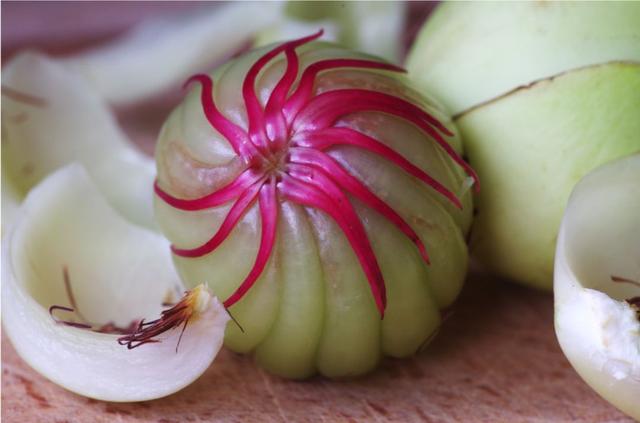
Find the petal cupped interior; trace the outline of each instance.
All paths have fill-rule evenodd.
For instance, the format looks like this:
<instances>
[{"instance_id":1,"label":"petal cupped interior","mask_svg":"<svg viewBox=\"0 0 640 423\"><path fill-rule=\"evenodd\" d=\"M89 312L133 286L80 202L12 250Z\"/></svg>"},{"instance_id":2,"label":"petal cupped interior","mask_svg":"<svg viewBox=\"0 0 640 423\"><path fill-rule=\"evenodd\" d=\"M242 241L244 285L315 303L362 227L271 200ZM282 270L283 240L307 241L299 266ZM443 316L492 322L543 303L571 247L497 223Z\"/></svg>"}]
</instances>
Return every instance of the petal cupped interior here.
<instances>
[{"instance_id":1,"label":"petal cupped interior","mask_svg":"<svg viewBox=\"0 0 640 423\"><path fill-rule=\"evenodd\" d=\"M59 385L85 396L112 401L137 401L161 397L181 389L205 371L219 350L228 316L216 299L207 297L207 303L189 323L177 348L180 330L170 330L158 338L161 342L129 350L117 343L118 335L77 328L57 322L47 310L52 306L60 306L55 312L56 320L79 323L97 329L107 326L124 328L143 318L150 320L159 316L163 302L176 302L181 294L181 284L172 266L167 242L158 234L131 224L121 218L101 196L81 166L71 165L54 173L31 191L22 206L20 217L4 241L2 262L2 305L4 330L23 359L39 372Z\"/></svg>"}]
</instances>

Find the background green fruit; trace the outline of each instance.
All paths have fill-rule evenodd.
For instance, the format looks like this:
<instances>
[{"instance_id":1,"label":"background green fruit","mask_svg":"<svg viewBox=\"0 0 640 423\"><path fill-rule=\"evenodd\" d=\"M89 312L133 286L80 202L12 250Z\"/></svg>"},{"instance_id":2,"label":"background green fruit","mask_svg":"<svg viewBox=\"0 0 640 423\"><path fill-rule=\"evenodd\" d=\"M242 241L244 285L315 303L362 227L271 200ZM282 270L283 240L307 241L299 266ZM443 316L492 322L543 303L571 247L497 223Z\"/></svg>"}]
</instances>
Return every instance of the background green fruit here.
<instances>
[{"instance_id":1,"label":"background green fruit","mask_svg":"<svg viewBox=\"0 0 640 423\"><path fill-rule=\"evenodd\" d=\"M585 173L602 163L640 150L640 65L616 63L586 68L518 90L504 98L468 112L458 117L458 124L468 145L467 152L481 177L482 189L476 204L478 211L471 235L473 252L493 270L510 278L545 289L552 279L553 260L557 233L566 201L572 188Z\"/></svg>"},{"instance_id":2,"label":"background green fruit","mask_svg":"<svg viewBox=\"0 0 640 423\"><path fill-rule=\"evenodd\" d=\"M460 128L470 162L479 173L482 186L477 202L477 219L471 235L471 251L492 271L522 283L549 289L552 282L553 257L557 233L563 210L572 187L587 172L601 164L640 150L640 3L448 3L440 6L422 29L408 59L410 74L422 89L437 96L448 106Z\"/></svg>"},{"instance_id":3,"label":"background green fruit","mask_svg":"<svg viewBox=\"0 0 640 423\"><path fill-rule=\"evenodd\" d=\"M420 32L409 54L407 65L415 81L428 92L440 98L454 115L505 93L517 87L576 68L617 60L640 60L640 2L544 2L468 2L444 3L436 9Z\"/></svg>"}]
</instances>

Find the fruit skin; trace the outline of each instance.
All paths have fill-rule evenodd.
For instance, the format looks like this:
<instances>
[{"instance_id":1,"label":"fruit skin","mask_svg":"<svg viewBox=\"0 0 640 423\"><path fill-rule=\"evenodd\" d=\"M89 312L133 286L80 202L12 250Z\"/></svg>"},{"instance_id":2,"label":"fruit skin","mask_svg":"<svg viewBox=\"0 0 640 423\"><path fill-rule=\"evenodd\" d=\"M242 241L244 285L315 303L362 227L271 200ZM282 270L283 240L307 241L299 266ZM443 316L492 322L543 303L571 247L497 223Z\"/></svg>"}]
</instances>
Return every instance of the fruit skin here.
<instances>
[{"instance_id":1,"label":"fruit skin","mask_svg":"<svg viewBox=\"0 0 640 423\"><path fill-rule=\"evenodd\" d=\"M556 237L565 205L572 188L584 174L601 164L640 150L640 65L627 63L613 63L590 67L536 83L458 117L457 121L463 137L466 141L469 160L481 176L483 188L476 201L477 212L471 236L471 251L492 271L522 283L541 288L551 288Z\"/></svg>"},{"instance_id":2,"label":"fruit skin","mask_svg":"<svg viewBox=\"0 0 640 423\"><path fill-rule=\"evenodd\" d=\"M455 115L521 86L577 68L619 60L640 61L640 3L636 2L449 2L439 5L419 33L407 59L407 67L412 78L420 88L441 100L451 113Z\"/></svg>"},{"instance_id":3,"label":"fruit skin","mask_svg":"<svg viewBox=\"0 0 640 423\"><path fill-rule=\"evenodd\" d=\"M358 112L342 118L343 123L375 136L436 178L460 196L464 207L461 211L391 163L373 154L347 147L332 148L331 155L398 212L413 227L425 244L431 258L431 265L426 265L414 245L393 224L355 200L354 206L364 225L386 282L388 301L384 319L380 319L365 276L352 248L336 223L323 212L280 200L276 243L266 268L253 287L230 311L243 328L243 332L235 325L228 325L225 344L234 351L254 354L259 364L274 373L291 378L305 378L317 372L336 378L356 376L374 368L383 355L402 357L414 354L440 325L440 310L454 302L466 275L467 253L464 236L470 224L472 207L467 177L431 139L411 124L386 114ZM156 153L159 186L172 196L194 198L210 193L236 176L244 166L226 141L204 118L199 89L192 89L167 120L160 135ZM247 274L259 248L261 223L257 207L253 205L217 251L199 258L173 257L184 283L191 287L205 281L216 295L224 300L233 292ZM316 80L316 89L326 91L349 87L375 90L410 99L434 115L455 132L450 120L435 103L412 90L406 77L387 72L344 68L321 73ZM196 212L181 211L156 198L155 206L157 219L163 232L178 247L191 248L209 239L229 209L229 204ZM213 72L215 102L223 114L243 128L248 127L241 86L249 67L268 50L262 49L244 55ZM373 58L324 43L314 43L298 48L301 71L311 63L330 58ZM258 76L256 92L263 106L283 72L286 62L281 55ZM462 149L458 138L447 138L456 151Z\"/></svg>"},{"instance_id":4,"label":"fruit skin","mask_svg":"<svg viewBox=\"0 0 640 423\"><path fill-rule=\"evenodd\" d=\"M574 184L591 169L605 162L640 151L640 67L640 3L524 3L446 3L440 6L423 28L409 55L408 64L410 75L421 89L434 94L448 107L460 129L470 163L478 171L483 187L476 199L477 215L471 237L470 250L490 271L520 283L551 290L554 252L557 232L564 207Z\"/></svg>"}]
</instances>

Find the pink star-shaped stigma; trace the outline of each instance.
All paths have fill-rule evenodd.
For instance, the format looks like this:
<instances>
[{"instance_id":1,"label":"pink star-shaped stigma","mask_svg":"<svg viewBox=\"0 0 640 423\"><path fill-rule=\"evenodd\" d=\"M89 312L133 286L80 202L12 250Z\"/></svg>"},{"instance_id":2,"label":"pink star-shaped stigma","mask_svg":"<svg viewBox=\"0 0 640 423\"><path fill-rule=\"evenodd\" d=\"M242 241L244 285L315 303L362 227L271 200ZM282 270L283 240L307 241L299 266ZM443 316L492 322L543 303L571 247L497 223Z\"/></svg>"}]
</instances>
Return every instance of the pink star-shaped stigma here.
<instances>
[{"instance_id":1,"label":"pink star-shaped stigma","mask_svg":"<svg viewBox=\"0 0 640 423\"><path fill-rule=\"evenodd\" d=\"M334 145L349 145L359 147L389 160L445 197L458 208L462 207L459 199L439 182L420 169L390 147L370 136L351 128L334 126L342 116L356 112L382 112L412 123L438 143L441 148L475 180L477 190L477 175L443 138L453 134L434 117L409 101L385 93L363 89L338 89L318 94L314 92L315 79L320 72L337 68L359 68L403 72L402 68L390 64L369 60L339 58L317 61L303 71L296 88L291 91L299 72L299 61L296 48L321 36L322 30L314 35L284 43L274 48L258 59L249 70L243 82L242 94L248 117L248 130L243 129L228 119L217 109L213 99L213 80L205 74L194 75L187 83L196 82L201 84L201 102L206 119L229 143L246 164L245 168L233 181L212 193L196 199L182 199L171 196L155 184L155 191L160 198L176 209L196 211L219 206L231 201L235 201L217 232L204 245L191 249L172 248L174 254L183 257L201 257L214 251L228 236L243 215L257 200L262 223L260 245L252 269L236 290L224 303L227 308L240 300L252 286L265 268L275 243L279 201L286 201L321 210L335 220L350 243L368 280L377 307L382 317L386 306L386 294L384 280L364 227L347 195L353 196L388 219L415 244L424 260L429 263L427 251L416 233L402 217L326 152ZM265 65L281 53L285 55L287 63L285 71L271 93L263 108L255 93L256 77Z\"/></svg>"}]
</instances>

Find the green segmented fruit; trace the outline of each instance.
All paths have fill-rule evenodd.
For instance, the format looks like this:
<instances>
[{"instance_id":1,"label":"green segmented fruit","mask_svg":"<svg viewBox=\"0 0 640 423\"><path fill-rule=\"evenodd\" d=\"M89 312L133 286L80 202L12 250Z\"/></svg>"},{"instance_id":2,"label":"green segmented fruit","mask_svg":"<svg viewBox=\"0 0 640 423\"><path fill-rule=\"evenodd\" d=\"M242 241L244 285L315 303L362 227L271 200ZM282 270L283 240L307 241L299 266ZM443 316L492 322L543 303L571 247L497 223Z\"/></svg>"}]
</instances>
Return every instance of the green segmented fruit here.
<instances>
[{"instance_id":1,"label":"green segmented fruit","mask_svg":"<svg viewBox=\"0 0 640 423\"><path fill-rule=\"evenodd\" d=\"M318 372L329 377L350 377L372 370L383 355L402 357L415 353L440 325L440 310L454 302L467 271L467 250L464 238L470 224L472 208L470 190L476 174L460 157L461 146L455 127L437 104L415 93L401 68L326 43L312 42L319 34L247 53L208 75L196 75L188 82L195 85L165 123L157 147L156 217L163 231L173 244L174 262L188 287L206 282L240 324L228 326L224 343L234 351L254 354L259 364L273 373L299 379Z\"/></svg>"}]
</instances>

